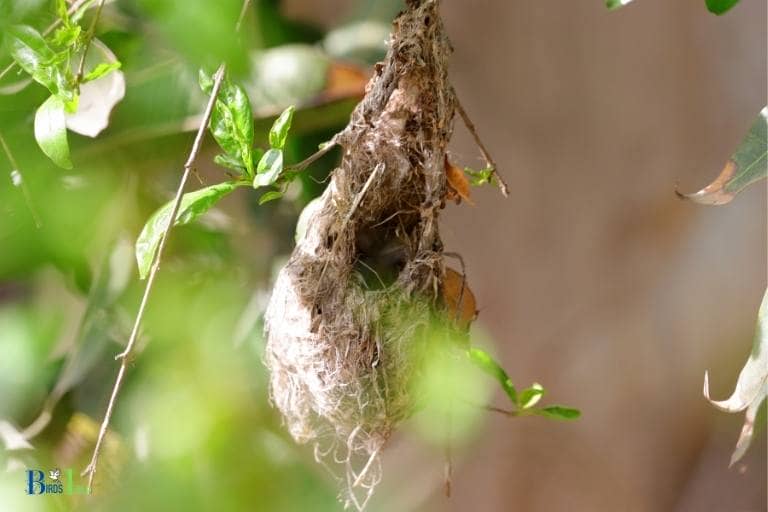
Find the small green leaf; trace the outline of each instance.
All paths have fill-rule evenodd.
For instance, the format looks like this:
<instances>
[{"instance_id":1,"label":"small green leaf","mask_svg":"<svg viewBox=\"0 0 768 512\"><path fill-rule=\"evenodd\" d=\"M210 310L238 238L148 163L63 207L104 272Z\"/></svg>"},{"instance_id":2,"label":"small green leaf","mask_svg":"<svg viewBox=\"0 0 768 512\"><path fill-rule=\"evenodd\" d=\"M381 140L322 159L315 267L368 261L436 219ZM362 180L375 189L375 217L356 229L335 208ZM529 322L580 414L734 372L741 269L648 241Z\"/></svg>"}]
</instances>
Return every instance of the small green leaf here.
<instances>
[{"instance_id":1,"label":"small green leaf","mask_svg":"<svg viewBox=\"0 0 768 512\"><path fill-rule=\"evenodd\" d=\"M768 107L764 107L750 130L717 178L710 184L698 192L691 194L677 194L682 197L701 204L714 205L720 205L728 203L742 190L749 185L764 178L768 175Z\"/></svg>"},{"instance_id":2,"label":"small green leaf","mask_svg":"<svg viewBox=\"0 0 768 512\"><path fill-rule=\"evenodd\" d=\"M263 194L259 199L258 204L262 205L268 202L282 198L284 194L280 191L276 191L272 190L274 191L269 191Z\"/></svg>"},{"instance_id":3,"label":"small green leaf","mask_svg":"<svg viewBox=\"0 0 768 512\"><path fill-rule=\"evenodd\" d=\"M81 26L72 24L70 25L64 25L60 27L55 31L51 41L54 45L64 48L73 47L77 45L82 31Z\"/></svg>"},{"instance_id":4,"label":"small green leaf","mask_svg":"<svg viewBox=\"0 0 768 512\"><path fill-rule=\"evenodd\" d=\"M65 106L61 99L55 96L50 96L37 110L34 122L34 130L35 138L42 151L57 165L66 169L72 169L66 129Z\"/></svg>"},{"instance_id":5,"label":"small green leaf","mask_svg":"<svg viewBox=\"0 0 768 512\"><path fill-rule=\"evenodd\" d=\"M505 370L486 352L477 348L470 348L467 353L470 361L482 370L496 379L499 383L512 402L517 406L518 400L516 390L511 380Z\"/></svg>"},{"instance_id":6,"label":"small green leaf","mask_svg":"<svg viewBox=\"0 0 768 512\"><path fill-rule=\"evenodd\" d=\"M215 139L221 148L232 157L242 162L242 166L246 169L248 178L254 175L253 154L254 126L252 110L248 97L243 88L224 79L212 113L209 127ZM200 87L203 91L210 95L213 88L213 79L200 69L199 76Z\"/></svg>"},{"instance_id":7,"label":"small green leaf","mask_svg":"<svg viewBox=\"0 0 768 512\"><path fill-rule=\"evenodd\" d=\"M717 15L721 15L727 12L739 2L739 0L706 0L706 5L709 11Z\"/></svg>"},{"instance_id":8,"label":"small green leaf","mask_svg":"<svg viewBox=\"0 0 768 512\"><path fill-rule=\"evenodd\" d=\"M564 420L573 420L577 419L581 416L581 412L577 409L556 405L548 406L541 409L536 409L531 412L553 419Z\"/></svg>"},{"instance_id":9,"label":"small green leaf","mask_svg":"<svg viewBox=\"0 0 768 512\"><path fill-rule=\"evenodd\" d=\"M269 133L269 141L272 148L277 149L283 149L291 126L295 110L295 106L290 106L284 110L274 123Z\"/></svg>"},{"instance_id":10,"label":"small green leaf","mask_svg":"<svg viewBox=\"0 0 768 512\"><path fill-rule=\"evenodd\" d=\"M149 219L142 230L136 242L135 250L141 279L146 278L152 265L154 257L163 234L167 228L173 207L173 201L170 201L157 210ZM175 221L175 225L180 225L188 223L206 212L225 196L243 183L237 182L224 182L201 189L190 193L184 194Z\"/></svg>"},{"instance_id":11,"label":"small green leaf","mask_svg":"<svg viewBox=\"0 0 768 512\"><path fill-rule=\"evenodd\" d=\"M470 168L465 168L464 171L470 178L470 183L474 186L480 186L486 184L491 183L492 179L494 175L494 169L491 167L486 167L486 168L476 171Z\"/></svg>"},{"instance_id":12,"label":"small green leaf","mask_svg":"<svg viewBox=\"0 0 768 512\"><path fill-rule=\"evenodd\" d=\"M10 54L23 70L31 75L33 79L48 89L52 94L60 97L63 101L67 110L71 112L76 110L77 100L77 92L73 85L67 51L55 52L50 48L40 33L30 26L18 25L8 28L6 32L9 39Z\"/></svg>"},{"instance_id":13,"label":"small green leaf","mask_svg":"<svg viewBox=\"0 0 768 512\"><path fill-rule=\"evenodd\" d=\"M113 71L121 68L121 62L117 61L116 62L106 63L100 63L93 69L83 76L83 83L91 81L96 80L108 74Z\"/></svg>"},{"instance_id":14,"label":"small green leaf","mask_svg":"<svg viewBox=\"0 0 768 512\"><path fill-rule=\"evenodd\" d=\"M518 404L521 409L529 409L536 405L541 399L545 392L544 388L539 383L534 383L530 388L526 389L519 394Z\"/></svg>"},{"instance_id":15,"label":"small green leaf","mask_svg":"<svg viewBox=\"0 0 768 512\"><path fill-rule=\"evenodd\" d=\"M247 171L246 170L243 164L240 160L235 158L228 154L219 154L214 157L213 161L218 165L234 170L241 174Z\"/></svg>"},{"instance_id":16,"label":"small green leaf","mask_svg":"<svg viewBox=\"0 0 768 512\"><path fill-rule=\"evenodd\" d=\"M207 73L204 69L200 68L198 74L198 79L201 90L207 95L210 95L213 89L214 81L211 75Z\"/></svg>"},{"instance_id":17,"label":"small green leaf","mask_svg":"<svg viewBox=\"0 0 768 512\"><path fill-rule=\"evenodd\" d=\"M278 149L270 149L262 157L258 164L257 173L253 181L254 188L271 185L277 181L283 169L283 152Z\"/></svg>"},{"instance_id":18,"label":"small green leaf","mask_svg":"<svg viewBox=\"0 0 768 512\"><path fill-rule=\"evenodd\" d=\"M626 5L630 3L633 0L606 0L606 7L610 10L612 10L617 9Z\"/></svg>"}]
</instances>

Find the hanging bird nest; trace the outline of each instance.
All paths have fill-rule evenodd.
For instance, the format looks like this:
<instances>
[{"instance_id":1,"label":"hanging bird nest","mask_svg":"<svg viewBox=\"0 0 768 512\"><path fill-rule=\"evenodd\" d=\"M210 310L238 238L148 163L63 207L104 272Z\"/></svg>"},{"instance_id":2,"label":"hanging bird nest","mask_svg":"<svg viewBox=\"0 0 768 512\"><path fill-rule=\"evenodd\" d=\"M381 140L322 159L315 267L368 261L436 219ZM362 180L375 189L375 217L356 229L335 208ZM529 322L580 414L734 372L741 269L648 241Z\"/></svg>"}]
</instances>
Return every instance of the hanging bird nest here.
<instances>
[{"instance_id":1,"label":"hanging bird nest","mask_svg":"<svg viewBox=\"0 0 768 512\"><path fill-rule=\"evenodd\" d=\"M446 149L452 133L457 101L448 79L447 64L451 50L438 10L440 0L408 0L406 10L395 19L386 59L378 65L347 127L330 142L343 148L342 164L333 172L330 184L309 216L305 230L287 265L279 273L265 317L271 398L297 442L314 444L316 459L330 466L341 464L346 468L345 503L362 509L382 475L378 455L398 423L413 413L419 398L412 396L413 384L420 374L430 327L445 310L461 312L472 299L470 315L474 315L474 302L461 279L460 294L444 297L447 271L437 221L448 191L445 168Z\"/></svg>"}]
</instances>

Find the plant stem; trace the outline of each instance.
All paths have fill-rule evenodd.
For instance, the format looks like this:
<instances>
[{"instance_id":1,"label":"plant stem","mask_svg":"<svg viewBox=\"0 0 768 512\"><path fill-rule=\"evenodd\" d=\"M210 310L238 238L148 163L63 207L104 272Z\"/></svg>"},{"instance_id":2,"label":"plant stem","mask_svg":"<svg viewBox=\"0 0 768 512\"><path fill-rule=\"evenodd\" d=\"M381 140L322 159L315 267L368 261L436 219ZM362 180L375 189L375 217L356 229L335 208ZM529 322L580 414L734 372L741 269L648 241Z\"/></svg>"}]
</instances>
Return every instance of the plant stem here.
<instances>
[{"instance_id":1,"label":"plant stem","mask_svg":"<svg viewBox=\"0 0 768 512\"><path fill-rule=\"evenodd\" d=\"M100 16L105 0L100 0L97 9L86 36L82 55L79 62L78 69L75 79L78 85L81 81L83 76L86 58L93 39L95 34L96 26Z\"/></svg>"},{"instance_id":2,"label":"plant stem","mask_svg":"<svg viewBox=\"0 0 768 512\"><path fill-rule=\"evenodd\" d=\"M38 230L42 225L40 218L36 210L27 186L20 169L8 145L2 135L0 133L0 144L12 168L11 171L11 178L13 185L19 187L21 190L28 208Z\"/></svg>"},{"instance_id":3,"label":"plant stem","mask_svg":"<svg viewBox=\"0 0 768 512\"><path fill-rule=\"evenodd\" d=\"M122 384L130 358L134 348L145 310L160 264L161 259L168 237L180 208L185 186L202 145L202 141L210 120L211 114L225 75L225 64L221 64L216 73L211 94L189 155L176 193L171 214L155 254L142 299L137 313L132 331L125 350L116 357L121 362L104 418L102 422L91 461L82 474L88 474L88 494L92 491L93 482L101 449L111 418L114 406Z\"/></svg>"},{"instance_id":4,"label":"plant stem","mask_svg":"<svg viewBox=\"0 0 768 512\"><path fill-rule=\"evenodd\" d=\"M509 190L507 184L498 172L496 164L480 138L475 126L464 109L454 90L454 96L456 99L456 108L465 125L473 137L488 167L492 169L493 174L502 193L505 197L509 197Z\"/></svg>"}]
</instances>

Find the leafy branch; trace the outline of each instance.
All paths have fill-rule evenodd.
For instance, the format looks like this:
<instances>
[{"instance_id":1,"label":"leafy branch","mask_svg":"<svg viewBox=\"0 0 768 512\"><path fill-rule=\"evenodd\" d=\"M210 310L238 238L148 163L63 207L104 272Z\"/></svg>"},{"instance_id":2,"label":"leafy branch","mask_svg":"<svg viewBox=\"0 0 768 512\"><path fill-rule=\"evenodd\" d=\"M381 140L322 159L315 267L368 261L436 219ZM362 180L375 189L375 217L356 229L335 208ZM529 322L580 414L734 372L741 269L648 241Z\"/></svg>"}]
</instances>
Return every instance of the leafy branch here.
<instances>
[{"instance_id":1,"label":"leafy branch","mask_svg":"<svg viewBox=\"0 0 768 512\"><path fill-rule=\"evenodd\" d=\"M537 415L559 420L571 420L578 419L581 414L579 410L559 405L552 405L536 408L537 405L546 392L541 384L535 383L522 391L518 392L505 370L486 351L473 347L468 350L467 356L474 365L497 380L500 386L510 400L513 408L509 410L492 407L486 409L512 417Z\"/></svg>"},{"instance_id":2,"label":"leafy branch","mask_svg":"<svg viewBox=\"0 0 768 512\"><path fill-rule=\"evenodd\" d=\"M98 79L120 68L120 62L105 48L104 53L108 62L99 63L85 74L85 67L87 54L94 41L95 29L105 0L100 0L88 31L84 34L78 23L92 2L81 2L68 6L65 0L56 0L57 21L41 34L33 27L26 25L14 25L7 29L10 53L15 62L0 73L0 78L13 69L13 65L18 65L35 81L49 90L51 96L37 109L34 122L35 139L43 152L57 165L70 170L72 165L67 137L67 118L76 114L80 103L81 85ZM79 55L79 63L75 74L72 70L72 59ZM75 131L93 136L90 129L84 132L71 127Z\"/></svg>"},{"instance_id":3,"label":"leafy branch","mask_svg":"<svg viewBox=\"0 0 768 512\"><path fill-rule=\"evenodd\" d=\"M169 220L161 235L156 252L153 255L151 268L139 308L135 319L133 328L125 350L117 356L121 362L104 418L101 425L90 463L82 474L88 474L88 493L92 491L93 481L97 470L98 460L103 442L110 422L114 406L124 378L129 360L134 348L145 310L159 267L162 254L173 224ZM193 143L192 148L187 159L169 218L175 218L182 204L183 191L201 147L206 127L212 114L213 108L224 78L226 64L222 64L215 75L210 97L204 113L202 122Z\"/></svg>"}]
</instances>

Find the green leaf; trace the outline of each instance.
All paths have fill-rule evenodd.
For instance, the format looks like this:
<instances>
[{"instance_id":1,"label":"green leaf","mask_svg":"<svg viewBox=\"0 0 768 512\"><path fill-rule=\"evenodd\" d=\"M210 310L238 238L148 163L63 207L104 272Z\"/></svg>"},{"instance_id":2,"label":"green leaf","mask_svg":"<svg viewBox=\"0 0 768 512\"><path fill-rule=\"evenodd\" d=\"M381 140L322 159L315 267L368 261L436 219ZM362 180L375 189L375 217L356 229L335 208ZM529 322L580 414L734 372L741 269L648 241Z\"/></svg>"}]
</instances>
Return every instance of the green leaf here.
<instances>
[{"instance_id":1,"label":"green leaf","mask_svg":"<svg viewBox=\"0 0 768 512\"><path fill-rule=\"evenodd\" d=\"M263 155L258 164L257 173L253 181L254 188L271 185L277 181L283 169L283 152L278 149L271 149Z\"/></svg>"},{"instance_id":2,"label":"green leaf","mask_svg":"<svg viewBox=\"0 0 768 512\"><path fill-rule=\"evenodd\" d=\"M727 12L739 2L739 0L706 0L706 5L709 11L717 15L721 15Z\"/></svg>"},{"instance_id":3,"label":"green leaf","mask_svg":"<svg viewBox=\"0 0 768 512\"><path fill-rule=\"evenodd\" d=\"M477 348L470 348L467 353L470 361L482 370L496 379L510 399L515 405L518 403L517 392L511 380L505 370L486 352Z\"/></svg>"},{"instance_id":4,"label":"green leaf","mask_svg":"<svg viewBox=\"0 0 768 512\"><path fill-rule=\"evenodd\" d=\"M679 196L701 204L714 205L721 205L730 202L739 192L752 183L765 178L768 173L768 107L765 107L760 113L750 130L717 178L710 184L698 192L691 194L678 194Z\"/></svg>"},{"instance_id":5,"label":"green leaf","mask_svg":"<svg viewBox=\"0 0 768 512\"><path fill-rule=\"evenodd\" d=\"M470 183L474 186L479 186L491 183L492 179L494 175L494 169L491 167L486 167L486 168L476 171L470 168L465 168L464 171L470 178Z\"/></svg>"},{"instance_id":6,"label":"green leaf","mask_svg":"<svg viewBox=\"0 0 768 512\"><path fill-rule=\"evenodd\" d=\"M577 419L581 416L581 412L577 409L556 405L548 406L541 409L536 409L531 412L547 417L551 419L566 420L573 420Z\"/></svg>"},{"instance_id":7,"label":"green leaf","mask_svg":"<svg viewBox=\"0 0 768 512\"><path fill-rule=\"evenodd\" d=\"M746 451L751 441L756 413L760 405L768 395L768 289L763 298L758 314L757 325L751 353L738 378L734 392L728 399L721 401L715 401L710 398L708 376L705 372L704 387L704 396L717 408L724 411L733 413L747 410L745 423L736 448L731 459L731 465L739 460Z\"/></svg>"},{"instance_id":8,"label":"green leaf","mask_svg":"<svg viewBox=\"0 0 768 512\"><path fill-rule=\"evenodd\" d=\"M73 86L71 74L69 67L68 52L55 52L48 45L40 33L30 26L16 25L7 29L10 52L12 56L22 69L31 75L33 79L48 89L52 94L60 97L63 101L68 112L73 112L77 106L77 92Z\"/></svg>"},{"instance_id":9,"label":"green leaf","mask_svg":"<svg viewBox=\"0 0 768 512\"><path fill-rule=\"evenodd\" d=\"M73 25L64 25L60 27L55 31L51 41L54 45L64 48L72 47L76 46L79 40L82 30L80 26L72 24Z\"/></svg>"},{"instance_id":10,"label":"green leaf","mask_svg":"<svg viewBox=\"0 0 768 512\"><path fill-rule=\"evenodd\" d=\"M520 393L518 400L518 404L521 409L529 409L536 405L541 399L545 392L544 388L539 383L534 383L531 387L526 389Z\"/></svg>"},{"instance_id":11,"label":"green leaf","mask_svg":"<svg viewBox=\"0 0 768 512\"><path fill-rule=\"evenodd\" d=\"M210 95L212 91L214 83L213 77L204 70L205 69L200 68L198 72L198 77L199 85L201 89L206 95Z\"/></svg>"},{"instance_id":12,"label":"green leaf","mask_svg":"<svg viewBox=\"0 0 768 512\"><path fill-rule=\"evenodd\" d=\"M252 110L249 100L243 88L224 79L212 113L209 127L215 139L221 148L232 157L242 162L242 166L246 169L248 178L254 175L253 155L254 127ZM200 69L199 76L200 87L203 91L210 95L213 88L213 79Z\"/></svg>"},{"instance_id":13,"label":"green leaf","mask_svg":"<svg viewBox=\"0 0 768 512\"><path fill-rule=\"evenodd\" d=\"M140 278L144 279L148 274L161 239L169 223L174 201L172 200L164 205L151 216L142 230L136 242L135 251L139 269ZM207 211L225 196L243 183L237 182L224 182L201 189L190 193L184 194L174 224L179 225L186 224L195 219Z\"/></svg>"},{"instance_id":14,"label":"green leaf","mask_svg":"<svg viewBox=\"0 0 768 512\"><path fill-rule=\"evenodd\" d=\"M282 198L284 194L280 191L276 191L272 190L274 191L269 191L263 194L259 199L258 204L262 205L268 202Z\"/></svg>"},{"instance_id":15,"label":"green leaf","mask_svg":"<svg viewBox=\"0 0 768 512\"><path fill-rule=\"evenodd\" d=\"M270 146L274 149L283 149L290 129L295 110L295 106L290 106L284 110L274 123L269 133L269 140Z\"/></svg>"},{"instance_id":16,"label":"green leaf","mask_svg":"<svg viewBox=\"0 0 768 512\"><path fill-rule=\"evenodd\" d=\"M121 68L121 62L117 61L116 62L106 63L101 63L84 75L83 79L83 83L91 81L96 80L108 74L113 71Z\"/></svg>"},{"instance_id":17,"label":"green leaf","mask_svg":"<svg viewBox=\"0 0 768 512\"><path fill-rule=\"evenodd\" d=\"M247 172L243 164L240 160L235 158L228 154L219 154L214 157L213 161L218 165L237 171L238 173L242 173Z\"/></svg>"},{"instance_id":18,"label":"green leaf","mask_svg":"<svg viewBox=\"0 0 768 512\"><path fill-rule=\"evenodd\" d=\"M61 99L55 96L50 96L37 110L34 122L34 130L35 138L42 151L57 165L66 169L72 168L66 130L65 106Z\"/></svg>"},{"instance_id":19,"label":"green leaf","mask_svg":"<svg viewBox=\"0 0 768 512\"><path fill-rule=\"evenodd\" d=\"M626 5L630 3L633 0L606 0L606 7L610 10L612 10L617 9Z\"/></svg>"}]
</instances>

